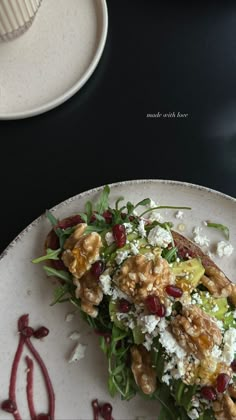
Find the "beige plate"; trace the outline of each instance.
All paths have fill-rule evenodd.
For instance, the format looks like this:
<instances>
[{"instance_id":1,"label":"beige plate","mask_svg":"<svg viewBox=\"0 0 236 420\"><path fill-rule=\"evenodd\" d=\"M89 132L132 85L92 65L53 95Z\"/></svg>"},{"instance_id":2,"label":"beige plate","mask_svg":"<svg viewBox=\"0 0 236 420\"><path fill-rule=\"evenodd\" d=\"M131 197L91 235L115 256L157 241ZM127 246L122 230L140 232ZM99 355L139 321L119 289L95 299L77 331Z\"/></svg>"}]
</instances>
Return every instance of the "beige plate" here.
<instances>
[{"instance_id":1,"label":"beige plate","mask_svg":"<svg viewBox=\"0 0 236 420\"><path fill-rule=\"evenodd\" d=\"M21 37L9 42L0 42L0 119L11 119L31 117L54 108L64 102L77 92L91 76L99 61L104 48L107 34L108 22L107 8L105 0L43 0L40 8L31 27Z\"/></svg>"},{"instance_id":2,"label":"beige plate","mask_svg":"<svg viewBox=\"0 0 236 420\"><path fill-rule=\"evenodd\" d=\"M23 231L9 246L2 255L0 262L1 284L0 304L2 317L0 322L1 338L0 363L0 378L1 400L7 396L10 370L18 339L16 325L18 317L25 313L29 313L32 326L46 325L50 330L49 336L42 342L36 340L35 345L46 362L54 385L56 397L56 420L92 420L92 414L90 403L93 398L112 402L114 409L114 418L121 420L134 420L139 416L144 416L149 420L157 420L158 403L154 401L142 401L138 396L129 402L122 402L119 398L111 399L108 394L106 386L107 372L105 357L98 348L98 341L78 315L69 323L64 321L67 313L74 310L69 304L63 304L50 307L53 291L51 283L45 276L41 266L32 264L31 260L35 257L41 255L45 237L50 228L45 216L41 216ZM212 251L216 242L223 239L222 233L203 226L201 222L209 218L213 221L226 224L230 229L230 241L236 250L236 227L235 222L236 200L221 193L203 187L181 182L158 180L141 180L124 182L111 185L111 204L120 196L124 196L126 200L137 202L144 198L149 197L163 205L191 206L193 210L184 212L185 216L183 220L187 227L185 232L191 237L192 228L197 225L202 226L205 233L211 239ZM83 209L84 204L88 199L95 200L101 191L102 187L82 193L58 205L53 209L53 213L60 218L65 217ZM76 364L68 364L67 360L74 344L67 336L76 329L81 333L80 343L87 345L86 357ZM17 386L17 396L22 415L25 420L29 418L25 394L25 363L22 359ZM46 399L40 373L36 369L35 376L35 405L38 413L46 410ZM214 259L231 279L235 281L236 252L230 258ZM167 221L171 219L176 227L179 222L174 216L175 212L171 210L161 210ZM11 416L0 410L0 420L12 419Z\"/></svg>"}]
</instances>

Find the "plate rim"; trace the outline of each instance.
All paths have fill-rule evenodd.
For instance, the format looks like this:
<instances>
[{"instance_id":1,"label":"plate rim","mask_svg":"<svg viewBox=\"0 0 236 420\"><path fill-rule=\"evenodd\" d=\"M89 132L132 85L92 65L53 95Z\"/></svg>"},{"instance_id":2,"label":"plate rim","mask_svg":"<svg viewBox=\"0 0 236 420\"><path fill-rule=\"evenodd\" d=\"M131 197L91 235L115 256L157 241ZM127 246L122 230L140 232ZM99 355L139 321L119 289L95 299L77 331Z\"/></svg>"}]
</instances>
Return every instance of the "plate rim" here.
<instances>
[{"instance_id":1,"label":"plate rim","mask_svg":"<svg viewBox=\"0 0 236 420\"><path fill-rule=\"evenodd\" d=\"M27 109L23 111L11 112L0 113L0 120L12 120L23 119L33 117L47 112L57 107L65 102L69 99L82 88L89 79L95 70L99 62L103 52L105 45L107 37L108 31L108 9L107 5L106 0L95 0L97 5L100 7L102 26L99 42L95 53L89 65L83 74L75 84L69 89L64 93L57 97L52 100L48 101L44 105L37 106L32 109Z\"/></svg>"},{"instance_id":2,"label":"plate rim","mask_svg":"<svg viewBox=\"0 0 236 420\"><path fill-rule=\"evenodd\" d=\"M77 199L83 198L92 193L96 193L100 191L107 185L112 188L116 188L120 186L127 185L136 185L145 183L160 184L167 184L172 185L183 186L187 188L191 188L195 189L216 195L220 197L228 200L232 202L236 205L236 198L212 188L189 182L184 181L161 179L153 179L155 178L147 179L137 179L121 181L116 182L112 183L107 183L100 186L94 187L88 190L83 191L64 200L49 209L49 211L57 211L60 207L65 206L70 203ZM18 234L7 246L0 255L0 263L8 253L21 239L21 238L27 234L27 232L40 223L45 214L44 212L31 222L22 230Z\"/></svg>"}]
</instances>

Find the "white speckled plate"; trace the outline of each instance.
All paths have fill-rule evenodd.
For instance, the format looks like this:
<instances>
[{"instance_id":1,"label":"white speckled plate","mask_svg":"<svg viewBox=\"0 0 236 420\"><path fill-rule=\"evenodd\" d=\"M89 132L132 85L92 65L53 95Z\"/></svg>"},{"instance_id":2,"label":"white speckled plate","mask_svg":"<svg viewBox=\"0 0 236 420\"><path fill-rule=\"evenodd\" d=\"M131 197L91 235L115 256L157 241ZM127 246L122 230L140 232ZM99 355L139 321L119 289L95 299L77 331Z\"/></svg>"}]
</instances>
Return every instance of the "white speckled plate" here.
<instances>
[{"instance_id":1,"label":"white speckled plate","mask_svg":"<svg viewBox=\"0 0 236 420\"><path fill-rule=\"evenodd\" d=\"M119 398L111 399L108 394L106 386L107 374L106 362L103 354L98 348L97 339L77 314L70 323L64 321L67 313L74 310L68 303L49 307L52 298L53 288L50 281L46 278L40 265L32 265L31 260L35 257L41 255L45 237L50 228L45 216L41 216L23 231L9 246L1 256L0 265L1 287L0 301L1 311L0 325L1 335L0 364L0 402L7 397L11 365L18 341L16 324L18 317L25 313L30 314L30 322L32 326L46 325L50 330L50 334L43 342L34 341L35 345L46 363L54 386L56 397L56 420L92 420L92 413L90 403L93 398L112 402L115 420L134 420L139 416L144 416L149 420L157 420L158 403L154 401L142 401L138 396L129 402L122 402ZM158 180L141 180L124 182L111 185L111 203L121 195L127 199L136 202L145 197L149 197L163 205L192 206L192 211L184 211L184 218L182 222L186 225L186 233L191 237L192 228L197 225L203 227L203 231L211 240L210 250L214 252L215 246L218 241L224 239L221 232L204 227L202 222L207 219L227 225L230 229L230 241L236 250L236 227L235 223L236 205L236 200L223 194L203 187L181 182ZM88 199L95 200L101 191L102 187L82 193L56 206L53 211L56 216L61 218L82 210L85 203ZM75 329L81 333L80 343L87 345L86 357L76 364L68 364L67 361L74 344L68 337ZM17 388L17 399L24 420L29 418L25 393L25 363L24 358L21 362ZM37 413L45 411L47 406L45 393L40 373L36 368L35 375L35 403ZM235 281L236 252L230 258L214 259L231 279ZM162 210L165 218L174 222L175 228L180 221L175 218L173 210ZM11 415L0 410L0 420L12 419Z\"/></svg>"},{"instance_id":2,"label":"white speckled plate","mask_svg":"<svg viewBox=\"0 0 236 420\"><path fill-rule=\"evenodd\" d=\"M11 119L31 117L54 108L67 100L81 88L93 73L100 59L106 40L108 24L108 14L105 0L43 0L41 6L31 27L21 37L9 42L0 42L0 119Z\"/></svg>"}]
</instances>

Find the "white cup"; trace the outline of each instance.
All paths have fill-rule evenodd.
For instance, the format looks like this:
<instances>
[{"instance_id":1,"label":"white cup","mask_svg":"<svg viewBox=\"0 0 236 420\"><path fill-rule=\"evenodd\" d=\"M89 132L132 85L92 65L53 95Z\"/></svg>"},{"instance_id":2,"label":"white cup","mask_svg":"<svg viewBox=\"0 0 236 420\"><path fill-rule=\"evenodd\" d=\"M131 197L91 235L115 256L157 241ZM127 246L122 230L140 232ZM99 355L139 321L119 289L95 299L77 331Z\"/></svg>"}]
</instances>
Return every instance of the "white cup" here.
<instances>
[{"instance_id":1,"label":"white cup","mask_svg":"<svg viewBox=\"0 0 236 420\"><path fill-rule=\"evenodd\" d=\"M42 0L0 0L0 40L4 41L13 39L17 37L26 31L31 25L36 14L38 10Z\"/></svg>"}]
</instances>

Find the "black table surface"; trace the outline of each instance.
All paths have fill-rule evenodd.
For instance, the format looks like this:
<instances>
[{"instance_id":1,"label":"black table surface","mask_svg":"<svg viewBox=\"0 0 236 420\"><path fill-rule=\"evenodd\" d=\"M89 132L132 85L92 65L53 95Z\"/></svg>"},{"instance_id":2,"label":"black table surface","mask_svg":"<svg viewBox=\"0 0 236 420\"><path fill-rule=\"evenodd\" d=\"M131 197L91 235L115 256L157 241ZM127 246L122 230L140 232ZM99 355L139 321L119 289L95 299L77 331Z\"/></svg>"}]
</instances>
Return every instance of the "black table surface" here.
<instances>
[{"instance_id":1,"label":"black table surface","mask_svg":"<svg viewBox=\"0 0 236 420\"><path fill-rule=\"evenodd\" d=\"M108 0L109 28L105 49L97 69L84 87L68 101L52 111L30 119L0 122L1 152L1 217L0 252L27 225L45 210L69 197L93 187L122 180L155 178L180 180L206 186L236 197L236 3L210 2L212 3L161 2L154 0Z\"/></svg>"}]
</instances>

